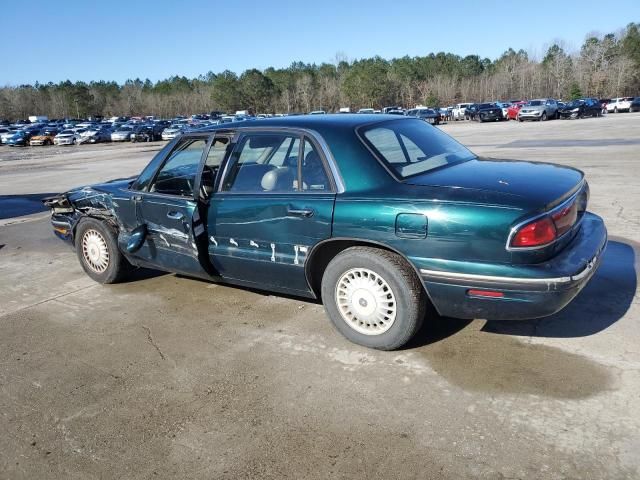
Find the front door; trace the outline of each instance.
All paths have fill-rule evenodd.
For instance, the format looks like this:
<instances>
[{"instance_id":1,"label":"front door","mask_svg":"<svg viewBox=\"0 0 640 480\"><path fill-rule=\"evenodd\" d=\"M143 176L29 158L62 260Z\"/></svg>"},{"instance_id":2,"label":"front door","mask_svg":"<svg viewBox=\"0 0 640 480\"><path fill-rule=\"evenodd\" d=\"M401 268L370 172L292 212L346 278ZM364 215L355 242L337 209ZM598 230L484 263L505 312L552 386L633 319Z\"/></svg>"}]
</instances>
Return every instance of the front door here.
<instances>
[{"instance_id":1,"label":"front door","mask_svg":"<svg viewBox=\"0 0 640 480\"><path fill-rule=\"evenodd\" d=\"M309 292L304 269L307 255L315 244L331 236L335 189L328 174L326 162L317 146L309 137L295 133L252 132L240 135L227 163L219 189L212 197L208 210L210 260L221 276L258 287L303 293Z\"/></svg>"},{"instance_id":2,"label":"front door","mask_svg":"<svg viewBox=\"0 0 640 480\"><path fill-rule=\"evenodd\" d=\"M197 237L203 233L203 228L199 219L199 211L194 188L201 161L207 142L207 136L184 136L168 155L147 189L134 195L139 221L147 226L147 237L142 247L133 256L150 266L186 274L207 277L206 268L198 252Z\"/></svg>"}]
</instances>

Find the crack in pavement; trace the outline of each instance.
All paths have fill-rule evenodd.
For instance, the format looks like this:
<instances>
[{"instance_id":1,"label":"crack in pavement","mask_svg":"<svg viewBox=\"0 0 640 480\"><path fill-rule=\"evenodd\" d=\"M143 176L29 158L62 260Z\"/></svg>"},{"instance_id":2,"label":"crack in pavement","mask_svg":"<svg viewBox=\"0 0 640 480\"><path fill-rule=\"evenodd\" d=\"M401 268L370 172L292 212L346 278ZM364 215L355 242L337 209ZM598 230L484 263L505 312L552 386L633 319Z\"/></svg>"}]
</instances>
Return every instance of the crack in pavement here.
<instances>
[{"instance_id":1,"label":"crack in pavement","mask_svg":"<svg viewBox=\"0 0 640 480\"><path fill-rule=\"evenodd\" d=\"M157 344L155 342L152 336L150 328L142 324L142 328L146 331L147 335L147 341L155 348L162 360L166 361L166 358L164 354Z\"/></svg>"}]
</instances>

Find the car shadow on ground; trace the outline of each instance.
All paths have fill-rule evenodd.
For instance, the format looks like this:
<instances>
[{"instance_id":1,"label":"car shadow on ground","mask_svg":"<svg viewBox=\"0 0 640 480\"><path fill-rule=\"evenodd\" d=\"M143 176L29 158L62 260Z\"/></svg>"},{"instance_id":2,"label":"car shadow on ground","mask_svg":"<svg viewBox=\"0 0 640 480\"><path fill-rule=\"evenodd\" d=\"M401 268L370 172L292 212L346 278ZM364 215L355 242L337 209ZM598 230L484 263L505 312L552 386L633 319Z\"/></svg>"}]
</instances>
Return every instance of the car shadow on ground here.
<instances>
[{"instance_id":1,"label":"car shadow on ground","mask_svg":"<svg viewBox=\"0 0 640 480\"><path fill-rule=\"evenodd\" d=\"M0 195L0 220L12 218L46 211L48 209L42 203L42 199L49 196L57 195L57 193L37 193L33 194L7 195Z\"/></svg>"},{"instance_id":2,"label":"car shadow on ground","mask_svg":"<svg viewBox=\"0 0 640 480\"><path fill-rule=\"evenodd\" d=\"M527 336L561 338L584 337L603 331L622 318L630 307L636 294L638 259L637 252L640 248L631 241L624 239L611 239L608 245L599 269L587 285L573 301L561 311L551 316L539 319L522 321L487 321L482 330L484 332L520 336Z\"/></svg>"}]
</instances>

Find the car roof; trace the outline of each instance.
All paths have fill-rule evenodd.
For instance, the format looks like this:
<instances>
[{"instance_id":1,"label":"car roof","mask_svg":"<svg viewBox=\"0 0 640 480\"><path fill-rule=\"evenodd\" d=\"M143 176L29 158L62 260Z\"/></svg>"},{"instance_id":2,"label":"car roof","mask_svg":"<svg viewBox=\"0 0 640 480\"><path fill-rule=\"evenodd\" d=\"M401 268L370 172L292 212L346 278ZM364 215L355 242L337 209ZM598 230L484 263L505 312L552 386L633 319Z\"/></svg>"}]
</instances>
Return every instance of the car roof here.
<instances>
[{"instance_id":1,"label":"car roof","mask_svg":"<svg viewBox=\"0 0 640 480\"><path fill-rule=\"evenodd\" d=\"M300 128L304 129L315 130L322 134L322 133L335 130L354 129L360 126L394 120L402 120L404 117L396 115L380 114L357 114L300 115L281 117L275 117L258 120L254 120L233 122L203 128L200 132L231 129L267 127L282 128Z\"/></svg>"}]
</instances>

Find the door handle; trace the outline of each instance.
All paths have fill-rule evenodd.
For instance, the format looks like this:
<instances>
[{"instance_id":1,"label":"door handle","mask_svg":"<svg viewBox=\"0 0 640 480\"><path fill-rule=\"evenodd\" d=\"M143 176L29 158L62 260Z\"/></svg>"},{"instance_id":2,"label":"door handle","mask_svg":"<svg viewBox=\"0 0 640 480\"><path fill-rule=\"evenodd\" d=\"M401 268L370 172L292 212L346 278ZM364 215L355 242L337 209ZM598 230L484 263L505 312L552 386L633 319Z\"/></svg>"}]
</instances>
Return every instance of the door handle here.
<instances>
[{"instance_id":1,"label":"door handle","mask_svg":"<svg viewBox=\"0 0 640 480\"><path fill-rule=\"evenodd\" d=\"M171 211L167 213L167 218L180 221L184 219L184 214L180 212L176 211Z\"/></svg>"},{"instance_id":2,"label":"door handle","mask_svg":"<svg viewBox=\"0 0 640 480\"><path fill-rule=\"evenodd\" d=\"M295 216L307 218L312 217L314 213L314 210L306 208L302 209L298 209L290 208L290 206L287 210L287 214L290 216Z\"/></svg>"}]
</instances>

